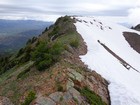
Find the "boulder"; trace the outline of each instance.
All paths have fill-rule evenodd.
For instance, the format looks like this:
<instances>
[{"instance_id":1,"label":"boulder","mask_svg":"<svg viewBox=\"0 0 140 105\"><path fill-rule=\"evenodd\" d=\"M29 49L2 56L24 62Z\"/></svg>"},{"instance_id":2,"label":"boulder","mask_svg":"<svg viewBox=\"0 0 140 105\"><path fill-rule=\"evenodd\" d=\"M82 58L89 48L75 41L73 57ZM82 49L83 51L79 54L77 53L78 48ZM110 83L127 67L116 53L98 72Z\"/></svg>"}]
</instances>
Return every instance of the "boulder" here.
<instances>
[{"instance_id":1,"label":"boulder","mask_svg":"<svg viewBox=\"0 0 140 105\"><path fill-rule=\"evenodd\" d=\"M54 101L47 97L38 97L35 102L35 105L56 105L56 103Z\"/></svg>"}]
</instances>

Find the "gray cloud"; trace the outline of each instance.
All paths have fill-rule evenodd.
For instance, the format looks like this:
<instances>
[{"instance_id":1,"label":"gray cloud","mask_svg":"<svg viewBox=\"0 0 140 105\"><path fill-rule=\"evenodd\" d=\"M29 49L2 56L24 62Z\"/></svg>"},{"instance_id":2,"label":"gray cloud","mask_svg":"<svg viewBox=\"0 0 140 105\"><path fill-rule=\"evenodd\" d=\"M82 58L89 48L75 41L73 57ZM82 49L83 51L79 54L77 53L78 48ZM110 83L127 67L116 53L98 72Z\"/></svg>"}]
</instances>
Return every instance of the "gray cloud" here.
<instances>
[{"instance_id":1,"label":"gray cloud","mask_svg":"<svg viewBox=\"0 0 140 105\"><path fill-rule=\"evenodd\" d=\"M50 14L51 19L54 15L60 16L63 15L86 15L91 16L95 15L102 16L125 16L129 15L129 10L138 6L140 6L140 4L139 0L99 0L23 0L25 1L17 0L0 0L0 18L13 18L17 17L21 18L32 17L30 18L35 17L39 19L41 19L39 18L45 19L46 16L46 21L49 17ZM52 17L51 16L52 14Z\"/></svg>"}]
</instances>

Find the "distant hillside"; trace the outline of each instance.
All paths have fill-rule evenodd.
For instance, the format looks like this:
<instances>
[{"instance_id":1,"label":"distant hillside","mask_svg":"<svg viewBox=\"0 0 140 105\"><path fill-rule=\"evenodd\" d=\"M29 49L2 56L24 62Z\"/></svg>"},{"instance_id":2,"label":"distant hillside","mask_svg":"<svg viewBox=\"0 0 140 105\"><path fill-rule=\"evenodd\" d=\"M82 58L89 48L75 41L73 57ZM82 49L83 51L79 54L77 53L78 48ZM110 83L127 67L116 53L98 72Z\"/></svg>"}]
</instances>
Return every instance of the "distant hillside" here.
<instances>
[{"instance_id":1,"label":"distant hillside","mask_svg":"<svg viewBox=\"0 0 140 105\"><path fill-rule=\"evenodd\" d=\"M21 33L26 31L35 30L41 29L44 30L45 28L46 27L51 24L53 23L51 22L38 21L32 20L6 20L0 19L0 36L5 35L16 35L17 33Z\"/></svg>"},{"instance_id":2,"label":"distant hillside","mask_svg":"<svg viewBox=\"0 0 140 105\"><path fill-rule=\"evenodd\" d=\"M28 39L32 38L33 36L37 36L42 33L45 29L47 27L51 25L52 24L54 23L50 22L47 22L31 20L2 20L1 18L0 23L0 54L9 53L11 53L19 49L24 46Z\"/></svg>"},{"instance_id":3,"label":"distant hillside","mask_svg":"<svg viewBox=\"0 0 140 105\"><path fill-rule=\"evenodd\" d=\"M140 24L139 24L134 27L130 27L135 30L140 31Z\"/></svg>"}]
</instances>

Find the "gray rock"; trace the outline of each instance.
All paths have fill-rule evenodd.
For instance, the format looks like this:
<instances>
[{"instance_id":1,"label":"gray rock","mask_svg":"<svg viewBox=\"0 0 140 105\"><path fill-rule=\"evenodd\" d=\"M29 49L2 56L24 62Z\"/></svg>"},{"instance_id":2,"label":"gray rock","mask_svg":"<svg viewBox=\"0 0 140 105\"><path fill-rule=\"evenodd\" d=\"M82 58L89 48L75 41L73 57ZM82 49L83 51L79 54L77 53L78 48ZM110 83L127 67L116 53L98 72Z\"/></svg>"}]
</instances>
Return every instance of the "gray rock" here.
<instances>
[{"instance_id":1,"label":"gray rock","mask_svg":"<svg viewBox=\"0 0 140 105\"><path fill-rule=\"evenodd\" d=\"M69 87L70 88L74 86L74 84L72 80L70 79L69 79L66 86L68 91Z\"/></svg>"},{"instance_id":2,"label":"gray rock","mask_svg":"<svg viewBox=\"0 0 140 105\"><path fill-rule=\"evenodd\" d=\"M67 102L63 101L59 103L61 104L59 105L67 105Z\"/></svg>"},{"instance_id":3,"label":"gray rock","mask_svg":"<svg viewBox=\"0 0 140 105\"><path fill-rule=\"evenodd\" d=\"M1 97L0 95L0 105L15 105L6 97Z\"/></svg>"},{"instance_id":4,"label":"gray rock","mask_svg":"<svg viewBox=\"0 0 140 105\"><path fill-rule=\"evenodd\" d=\"M78 102L78 104L82 104L83 100L84 101L80 93L74 88L70 88L69 91L70 93L73 97L74 100L75 98Z\"/></svg>"},{"instance_id":5,"label":"gray rock","mask_svg":"<svg viewBox=\"0 0 140 105\"><path fill-rule=\"evenodd\" d=\"M74 88L70 88L68 91L74 96L75 95L80 95L80 92L78 91Z\"/></svg>"},{"instance_id":6,"label":"gray rock","mask_svg":"<svg viewBox=\"0 0 140 105\"><path fill-rule=\"evenodd\" d=\"M69 91L68 91L64 93L63 100L66 101L71 100L73 98L71 94L70 95Z\"/></svg>"},{"instance_id":7,"label":"gray rock","mask_svg":"<svg viewBox=\"0 0 140 105\"><path fill-rule=\"evenodd\" d=\"M70 77L77 80L81 82L84 78L82 75L75 70L69 68L68 71L70 72L68 73L69 77Z\"/></svg>"},{"instance_id":8,"label":"gray rock","mask_svg":"<svg viewBox=\"0 0 140 105\"><path fill-rule=\"evenodd\" d=\"M56 105L56 103L54 101L47 97L39 97L38 99L37 97L36 104L34 105Z\"/></svg>"},{"instance_id":9,"label":"gray rock","mask_svg":"<svg viewBox=\"0 0 140 105\"><path fill-rule=\"evenodd\" d=\"M93 84L97 83L97 81L95 77L93 76L89 76L89 80L91 80L91 82L95 83Z\"/></svg>"},{"instance_id":10,"label":"gray rock","mask_svg":"<svg viewBox=\"0 0 140 105\"><path fill-rule=\"evenodd\" d=\"M56 102L59 102L61 97L63 96L63 93L61 92L54 92L56 93L51 93L53 94L49 95L50 98Z\"/></svg>"}]
</instances>

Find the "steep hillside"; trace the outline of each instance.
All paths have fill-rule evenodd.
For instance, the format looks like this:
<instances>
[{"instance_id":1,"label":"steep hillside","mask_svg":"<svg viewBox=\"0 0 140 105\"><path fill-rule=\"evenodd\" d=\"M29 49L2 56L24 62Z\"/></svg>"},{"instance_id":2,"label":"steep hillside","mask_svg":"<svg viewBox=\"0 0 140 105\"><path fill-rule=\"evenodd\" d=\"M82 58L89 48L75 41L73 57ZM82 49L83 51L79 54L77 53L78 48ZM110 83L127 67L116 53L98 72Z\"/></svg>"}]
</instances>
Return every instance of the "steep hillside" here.
<instances>
[{"instance_id":1,"label":"steep hillside","mask_svg":"<svg viewBox=\"0 0 140 105\"><path fill-rule=\"evenodd\" d=\"M87 51L86 55L80 56L83 62L88 65L88 67L94 70L106 79L110 83L109 85L109 89L111 101L111 105L140 105L140 82L139 84L140 78L140 57L139 50L140 46L139 39L140 32L134 30L128 29L127 28L117 24L110 23L106 21L102 21L94 18L95 17L73 17L76 21L75 25L79 34L83 37L84 41L86 42L88 51Z\"/></svg>"},{"instance_id":2,"label":"steep hillside","mask_svg":"<svg viewBox=\"0 0 140 105\"><path fill-rule=\"evenodd\" d=\"M77 33L76 28L74 24L76 21L67 16L58 19L53 26L51 26L43 32L44 33L37 38L35 37L29 40L24 48L20 49L18 53L10 57L2 58L0 60L0 103L11 105L20 105L18 104L25 105L66 105L89 105L87 104L96 105L110 105L110 99L108 89L108 82L95 72L88 69L86 65L80 60L79 56L87 53L87 47L83 39L79 33Z\"/></svg>"},{"instance_id":3,"label":"steep hillside","mask_svg":"<svg viewBox=\"0 0 140 105\"><path fill-rule=\"evenodd\" d=\"M32 20L8 20L0 19L0 36L4 36L3 35L7 36L12 35L16 35L17 33L21 33L26 31L35 30L41 29L42 30L47 26L53 23L51 22L38 21Z\"/></svg>"},{"instance_id":4,"label":"steep hillside","mask_svg":"<svg viewBox=\"0 0 140 105\"><path fill-rule=\"evenodd\" d=\"M24 47L28 39L32 38L34 35L34 37L37 36L42 33L42 32L45 28L50 26L50 25L54 23L50 22L47 22L31 20L4 20L0 19L0 55L5 55L9 53L9 54L13 53L23 47Z\"/></svg>"}]
</instances>

